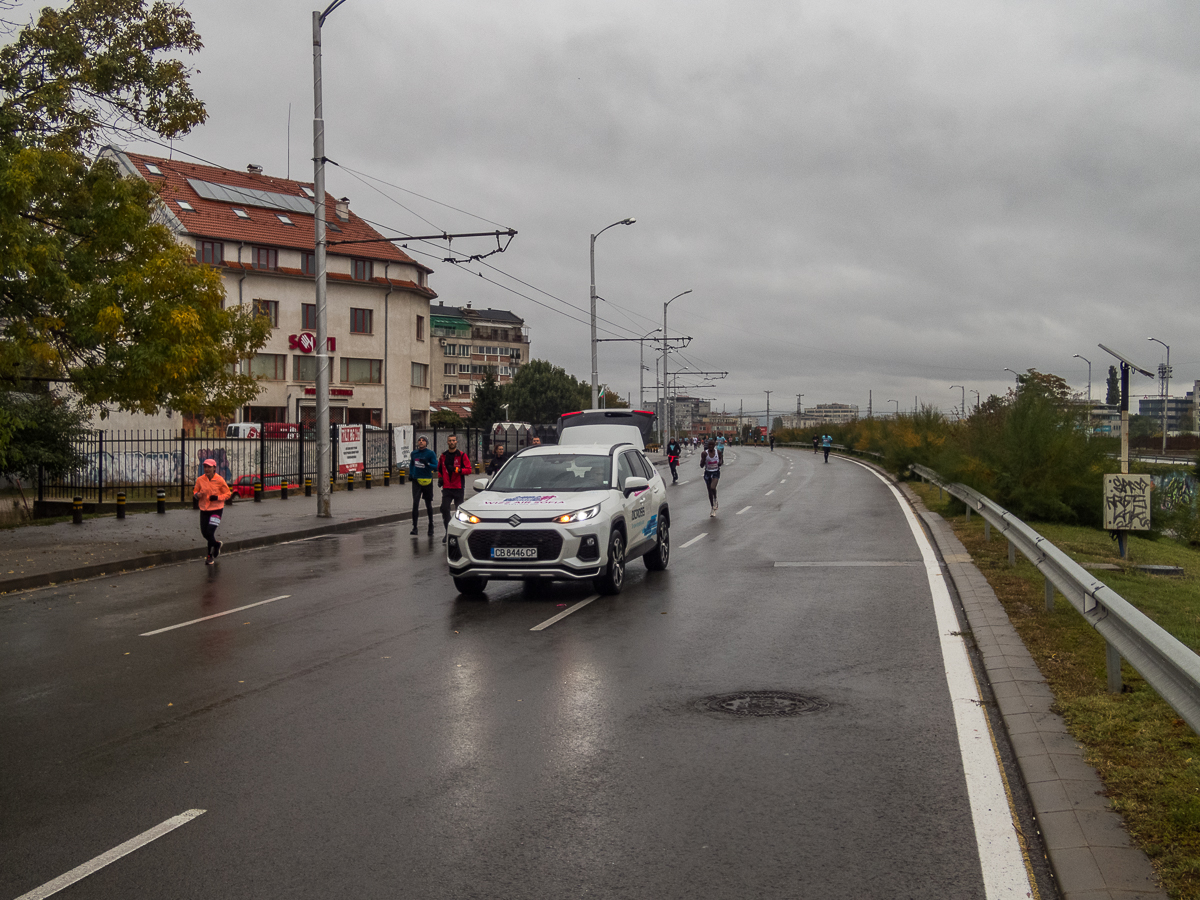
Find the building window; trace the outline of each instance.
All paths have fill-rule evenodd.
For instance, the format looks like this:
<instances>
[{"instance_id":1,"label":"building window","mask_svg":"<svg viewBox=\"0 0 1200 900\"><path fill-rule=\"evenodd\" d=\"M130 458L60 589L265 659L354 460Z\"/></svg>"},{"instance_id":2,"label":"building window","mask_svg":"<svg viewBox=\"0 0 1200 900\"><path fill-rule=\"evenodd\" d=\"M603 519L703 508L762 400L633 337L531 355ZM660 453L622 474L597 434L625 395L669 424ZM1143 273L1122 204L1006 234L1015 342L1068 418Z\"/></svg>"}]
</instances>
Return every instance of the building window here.
<instances>
[{"instance_id":1,"label":"building window","mask_svg":"<svg viewBox=\"0 0 1200 900\"><path fill-rule=\"evenodd\" d=\"M316 355L307 355L295 354L293 358L293 381L302 382L313 382L317 381L318 361ZM329 363L332 367L332 357Z\"/></svg>"},{"instance_id":2,"label":"building window","mask_svg":"<svg viewBox=\"0 0 1200 900\"><path fill-rule=\"evenodd\" d=\"M258 353L250 360L249 371L251 375L264 380L281 381L286 379L286 368L287 356L283 354L266 354Z\"/></svg>"},{"instance_id":3,"label":"building window","mask_svg":"<svg viewBox=\"0 0 1200 900\"><path fill-rule=\"evenodd\" d=\"M372 263L370 260L358 259L352 259L352 276L354 280L361 281L368 281L372 279Z\"/></svg>"},{"instance_id":4,"label":"building window","mask_svg":"<svg viewBox=\"0 0 1200 900\"><path fill-rule=\"evenodd\" d=\"M448 399L457 396L459 392L459 386L455 384L446 384L443 388L443 399Z\"/></svg>"},{"instance_id":5,"label":"building window","mask_svg":"<svg viewBox=\"0 0 1200 900\"><path fill-rule=\"evenodd\" d=\"M232 211L237 218L244 219L249 219L250 217L248 213L243 209L237 208L233 208Z\"/></svg>"},{"instance_id":6,"label":"building window","mask_svg":"<svg viewBox=\"0 0 1200 900\"><path fill-rule=\"evenodd\" d=\"M195 211L194 207L188 201L180 200L175 201L181 209L188 211Z\"/></svg>"},{"instance_id":7,"label":"building window","mask_svg":"<svg viewBox=\"0 0 1200 900\"><path fill-rule=\"evenodd\" d=\"M351 308L351 321L350 332L353 334L369 334L373 333L373 310L367 309Z\"/></svg>"},{"instance_id":8,"label":"building window","mask_svg":"<svg viewBox=\"0 0 1200 900\"><path fill-rule=\"evenodd\" d=\"M416 316L416 339L422 342L425 338L424 332L425 324L425 320L423 316Z\"/></svg>"},{"instance_id":9,"label":"building window","mask_svg":"<svg viewBox=\"0 0 1200 900\"><path fill-rule=\"evenodd\" d=\"M278 268L278 261L277 250L273 248L255 247L252 250L252 264L255 269L274 270Z\"/></svg>"},{"instance_id":10,"label":"building window","mask_svg":"<svg viewBox=\"0 0 1200 900\"><path fill-rule=\"evenodd\" d=\"M371 383L378 384L382 383L382 360L374 359L362 359L343 357L341 361L341 382L346 383Z\"/></svg>"},{"instance_id":11,"label":"building window","mask_svg":"<svg viewBox=\"0 0 1200 900\"><path fill-rule=\"evenodd\" d=\"M415 387L428 387L428 365L415 362L411 364L412 368L412 379L411 384Z\"/></svg>"},{"instance_id":12,"label":"building window","mask_svg":"<svg viewBox=\"0 0 1200 900\"><path fill-rule=\"evenodd\" d=\"M317 322L316 304L301 304L302 320L301 328L305 330L315 330L317 326Z\"/></svg>"},{"instance_id":13,"label":"building window","mask_svg":"<svg viewBox=\"0 0 1200 900\"><path fill-rule=\"evenodd\" d=\"M279 301L256 299L252 301L255 314L261 316L267 317L270 321L272 327L278 327Z\"/></svg>"},{"instance_id":14,"label":"building window","mask_svg":"<svg viewBox=\"0 0 1200 900\"><path fill-rule=\"evenodd\" d=\"M210 241L200 241L198 247L198 261L209 264L216 265L223 264L224 260L223 250L224 246L222 242Z\"/></svg>"},{"instance_id":15,"label":"building window","mask_svg":"<svg viewBox=\"0 0 1200 900\"><path fill-rule=\"evenodd\" d=\"M458 364L458 370L459 374L463 374L470 375L472 367L470 364Z\"/></svg>"},{"instance_id":16,"label":"building window","mask_svg":"<svg viewBox=\"0 0 1200 900\"><path fill-rule=\"evenodd\" d=\"M446 363L444 366L444 375L449 376L457 376L458 366L454 363Z\"/></svg>"},{"instance_id":17,"label":"building window","mask_svg":"<svg viewBox=\"0 0 1200 900\"><path fill-rule=\"evenodd\" d=\"M281 223L290 226L294 226L294 222L286 215L280 213L276 213L277 217Z\"/></svg>"},{"instance_id":18,"label":"building window","mask_svg":"<svg viewBox=\"0 0 1200 900\"><path fill-rule=\"evenodd\" d=\"M306 186L301 186L302 192L310 199L315 199L315 193L313 189Z\"/></svg>"},{"instance_id":19,"label":"building window","mask_svg":"<svg viewBox=\"0 0 1200 900\"><path fill-rule=\"evenodd\" d=\"M153 175L162 176L162 171L156 165L147 163L145 166L148 172Z\"/></svg>"},{"instance_id":20,"label":"building window","mask_svg":"<svg viewBox=\"0 0 1200 900\"><path fill-rule=\"evenodd\" d=\"M315 256L315 252L311 251L302 252L302 264L301 268L304 275L315 276L317 273Z\"/></svg>"}]
</instances>

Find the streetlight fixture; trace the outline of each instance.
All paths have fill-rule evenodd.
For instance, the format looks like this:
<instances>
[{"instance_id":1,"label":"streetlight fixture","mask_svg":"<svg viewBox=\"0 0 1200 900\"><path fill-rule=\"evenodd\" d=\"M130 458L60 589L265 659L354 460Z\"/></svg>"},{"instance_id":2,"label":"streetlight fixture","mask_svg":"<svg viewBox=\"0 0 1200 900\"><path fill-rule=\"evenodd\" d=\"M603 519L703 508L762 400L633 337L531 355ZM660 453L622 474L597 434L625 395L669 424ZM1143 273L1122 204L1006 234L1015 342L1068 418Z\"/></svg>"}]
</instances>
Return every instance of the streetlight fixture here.
<instances>
[{"instance_id":1,"label":"streetlight fixture","mask_svg":"<svg viewBox=\"0 0 1200 900\"><path fill-rule=\"evenodd\" d=\"M331 487L329 482L331 445L329 414L329 400L330 378L327 342L326 261L325 180L324 167L325 161L321 46L321 29L326 18L346 0L333 0L323 12L313 11L314 124L314 217L315 225L314 248L314 262L316 270L316 289L315 293L317 370L316 377L317 435L317 517L332 517L331 504Z\"/></svg>"},{"instance_id":2,"label":"streetlight fixture","mask_svg":"<svg viewBox=\"0 0 1200 900\"><path fill-rule=\"evenodd\" d=\"M1004 370L1008 371L1014 375L1017 381L1018 387L1020 384L1021 374L1010 368L1004 366Z\"/></svg>"},{"instance_id":3,"label":"streetlight fixture","mask_svg":"<svg viewBox=\"0 0 1200 900\"><path fill-rule=\"evenodd\" d=\"M978 390L972 389L972 393L974 393L976 397L976 412L978 412L980 407L980 393Z\"/></svg>"},{"instance_id":4,"label":"streetlight fixture","mask_svg":"<svg viewBox=\"0 0 1200 900\"><path fill-rule=\"evenodd\" d=\"M639 408L644 408L644 372L646 368L644 364L644 342L653 334L657 333L663 329L657 328L638 339L640 351L639 376Z\"/></svg>"},{"instance_id":5,"label":"streetlight fixture","mask_svg":"<svg viewBox=\"0 0 1200 900\"><path fill-rule=\"evenodd\" d=\"M1148 340L1162 344L1166 349L1166 366L1160 366L1160 372L1163 387L1162 392L1162 429L1163 433L1162 442L1162 454L1166 455L1167 443L1167 409L1169 398L1169 383L1171 371L1170 366L1170 347L1164 342L1151 336Z\"/></svg>"},{"instance_id":6,"label":"streetlight fixture","mask_svg":"<svg viewBox=\"0 0 1200 900\"><path fill-rule=\"evenodd\" d=\"M960 388L962 392L962 405L961 409L963 418L966 419L965 404L965 386L955 385L951 385L948 389Z\"/></svg>"},{"instance_id":7,"label":"streetlight fixture","mask_svg":"<svg viewBox=\"0 0 1200 900\"><path fill-rule=\"evenodd\" d=\"M591 365L591 408L598 408L597 332L596 302L597 298L595 282L595 257L594 248L597 237L605 231L617 225L630 225L635 223L635 218L628 218L612 223L590 237L590 267L591 275L590 298Z\"/></svg>"},{"instance_id":8,"label":"streetlight fixture","mask_svg":"<svg viewBox=\"0 0 1200 900\"><path fill-rule=\"evenodd\" d=\"M1088 382L1087 397L1088 419L1088 435L1090 439L1092 432L1092 406L1091 383L1091 361L1079 354L1073 354L1073 358L1079 358L1088 364Z\"/></svg>"},{"instance_id":9,"label":"streetlight fixture","mask_svg":"<svg viewBox=\"0 0 1200 900\"><path fill-rule=\"evenodd\" d=\"M661 434L660 446L665 446L667 435L667 421L668 391L667 387L668 357L669 352L667 322L667 309L670 303L676 299L692 292L691 288L674 296L664 303L663 326L662 325L663 339L663 401L661 411L663 415L663 421L660 426Z\"/></svg>"}]
</instances>

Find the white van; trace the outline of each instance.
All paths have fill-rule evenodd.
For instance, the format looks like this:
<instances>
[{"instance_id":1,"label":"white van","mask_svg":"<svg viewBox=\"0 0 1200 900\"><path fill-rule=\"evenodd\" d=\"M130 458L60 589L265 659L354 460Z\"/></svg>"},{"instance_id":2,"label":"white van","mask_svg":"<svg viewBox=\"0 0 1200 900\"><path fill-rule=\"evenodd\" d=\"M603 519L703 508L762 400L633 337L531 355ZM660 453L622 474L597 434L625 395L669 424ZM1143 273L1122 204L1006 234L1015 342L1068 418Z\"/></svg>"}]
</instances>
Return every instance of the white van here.
<instances>
[{"instance_id":1,"label":"white van","mask_svg":"<svg viewBox=\"0 0 1200 900\"><path fill-rule=\"evenodd\" d=\"M255 438L259 437L260 424L251 422L240 422L227 425L226 438Z\"/></svg>"}]
</instances>

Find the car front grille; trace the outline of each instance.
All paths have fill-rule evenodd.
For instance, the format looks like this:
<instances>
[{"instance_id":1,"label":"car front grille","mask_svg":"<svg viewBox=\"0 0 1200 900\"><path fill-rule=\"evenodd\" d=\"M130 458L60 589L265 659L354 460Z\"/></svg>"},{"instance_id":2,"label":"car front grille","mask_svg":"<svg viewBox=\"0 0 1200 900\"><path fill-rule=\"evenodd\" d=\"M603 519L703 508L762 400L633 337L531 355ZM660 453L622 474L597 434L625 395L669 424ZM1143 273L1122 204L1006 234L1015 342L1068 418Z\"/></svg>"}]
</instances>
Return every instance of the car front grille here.
<instances>
[{"instance_id":1,"label":"car front grille","mask_svg":"<svg viewBox=\"0 0 1200 900\"><path fill-rule=\"evenodd\" d=\"M552 561L558 559L562 546L562 535L554 530L529 530L509 529L507 530L476 530L469 535L468 544L472 557L481 560L491 560L491 548L536 547L538 552L537 561ZM504 560L518 563L522 560Z\"/></svg>"}]
</instances>

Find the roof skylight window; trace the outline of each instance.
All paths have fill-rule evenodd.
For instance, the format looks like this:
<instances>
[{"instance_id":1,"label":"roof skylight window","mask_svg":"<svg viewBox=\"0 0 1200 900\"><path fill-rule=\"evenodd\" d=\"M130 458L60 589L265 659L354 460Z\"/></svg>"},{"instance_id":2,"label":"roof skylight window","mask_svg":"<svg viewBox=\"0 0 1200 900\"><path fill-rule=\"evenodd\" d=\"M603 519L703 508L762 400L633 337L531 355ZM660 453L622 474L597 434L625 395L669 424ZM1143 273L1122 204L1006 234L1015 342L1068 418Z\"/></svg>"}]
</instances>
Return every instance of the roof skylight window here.
<instances>
[{"instance_id":1,"label":"roof skylight window","mask_svg":"<svg viewBox=\"0 0 1200 900\"><path fill-rule=\"evenodd\" d=\"M276 214L280 222L286 225L294 225L291 219L286 215L279 213Z\"/></svg>"},{"instance_id":2,"label":"roof skylight window","mask_svg":"<svg viewBox=\"0 0 1200 900\"><path fill-rule=\"evenodd\" d=\"M301 190L307 197L311 199L315 199L315 195L314 190L306 186L301 186Z\"/></svg>"},{"instance_id":3,"label":"roof skylight window","mask_svg":"<svg viewBox=\"0 0 1200 900\"><path fill-rule=\"evenodd\" d=\"M176 200L177 203L180 208L187 211L195 211L194 207L187 201L181 200Z\"/></svg>"},{"instance_id":4,"label":"roof skylight window","mask_svg":"<svg viewBox=\"0 0 1200 900\"><path fill-rule=\"evenodd\" d=\"M163 173L156 165L147 163L146 166L147 171L151 174L161 176Z\"/></svg>"},{"instance_id":5,"label":"roof skylight window","mask_svg":"<svg viewBox=\"0 0 1200 900\"><path fill-rule=\"evenodd\" d=\"M238 218L245 219L249 219L250 217L248 213L243 209L237 208L233 208L233 212Z\"/></svg>"}]
</instances>

